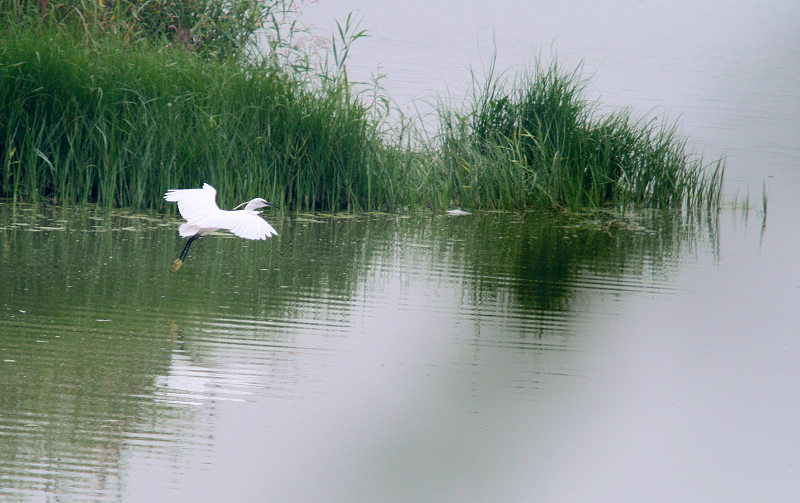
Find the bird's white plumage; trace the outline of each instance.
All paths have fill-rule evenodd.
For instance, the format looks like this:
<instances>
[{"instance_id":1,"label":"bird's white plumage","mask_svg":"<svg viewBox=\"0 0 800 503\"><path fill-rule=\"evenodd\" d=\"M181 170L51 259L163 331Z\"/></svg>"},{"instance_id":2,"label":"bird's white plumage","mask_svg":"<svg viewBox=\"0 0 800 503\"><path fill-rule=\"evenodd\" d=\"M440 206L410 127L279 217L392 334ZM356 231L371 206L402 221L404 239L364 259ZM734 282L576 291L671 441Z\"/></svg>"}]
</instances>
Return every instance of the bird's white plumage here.
<instances>
[{"instance_id":1,"label":"bird's white plumage","mask_svg":"<svg viewBox=\"0 0 800 503\"><path fill-rule=\"evenodd\" d=\"M164 197L166 201L178 203L178 208L181 215L188 221L201 217L210 211L221 211L216 203L216 189L205 182L203 187L198 189L171 189L166 192Z\"/></svg>"},{"instance_id":2,"label":"bird's white plumage","mask_svg":"<svg viewBox=\"0 0 800 503\"><path fill-rule=\"evenodd\" d=\"M180 225L179 232L182 237L189 237L195 235L206 235L220 229L225 229L242 238L254 240L263 240L271 236L277 235L277 231L255 211L249 209L229 211L221 210L216 203L216 189L206 182L201 189L172 189L166 192L164 197L167 202L177 202L180 215L188 221ZM260 207L266 206L266 201Z\"/></svg>"}]
</instances>

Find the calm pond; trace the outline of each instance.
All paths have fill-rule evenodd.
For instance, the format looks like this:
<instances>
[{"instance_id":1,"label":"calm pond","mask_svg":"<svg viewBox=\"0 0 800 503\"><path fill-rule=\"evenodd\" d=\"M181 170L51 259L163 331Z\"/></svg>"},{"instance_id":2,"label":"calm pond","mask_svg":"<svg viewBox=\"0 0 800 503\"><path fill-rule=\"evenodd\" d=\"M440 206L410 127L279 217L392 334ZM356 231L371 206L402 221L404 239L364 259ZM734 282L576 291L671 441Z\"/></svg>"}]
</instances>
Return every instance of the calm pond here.
<instances>
[{"instance_id":1,"label":"calm pond","mask_svg":"<svg viewBox=\"0 0 800 503\"><path fill-rule=\"evenodd\" d=\"M2 263L0 346L0 493L6 501L524 501L582 501L604 491L641 500L686 501L703 494L737 497L779 501L789 488L796 489L798 349L800 283L789 251L740 210L692 218L666 213L646 213L618 222L577 222L541 215L304 216L273 220L281 235L262 243L218 236L197 241L182 271L168 272L181 244L175 231L177 220L131 213L0 205L0 256Z\"/></svg>"},{"instance_id":2,"label":"calm pond","mask_svg":"<svg viewBox=\"0 0 800 503\"><path fill-rule=\"evenodd\" d=\"M590 88L604 104L681 117L682 131L708 156L727 154L727 203L718 214L643 212L619 220L574 220L547 214L292 215L267 217L281 234L262 243L221 236L194 243L185 267L175 274L168 270L183 245L176 232L178 220L164 215L0 203L0 502L553 502L712 502L794 501L800 492L800 242L798 230L800 190L800 52L800 7L794 2L497 2L351 2L310 2L306 12L322 31L357 8L374 37L357 42L351 53L354 79L365 80L381 64L387 90L407 110L414 99L468 88L467 65L485 61L495 40L500 71L552 49L567 66L582 60L593 77ZM768 191L768 213L761 206L762 183Z\"/></svg>"}]
</instances>

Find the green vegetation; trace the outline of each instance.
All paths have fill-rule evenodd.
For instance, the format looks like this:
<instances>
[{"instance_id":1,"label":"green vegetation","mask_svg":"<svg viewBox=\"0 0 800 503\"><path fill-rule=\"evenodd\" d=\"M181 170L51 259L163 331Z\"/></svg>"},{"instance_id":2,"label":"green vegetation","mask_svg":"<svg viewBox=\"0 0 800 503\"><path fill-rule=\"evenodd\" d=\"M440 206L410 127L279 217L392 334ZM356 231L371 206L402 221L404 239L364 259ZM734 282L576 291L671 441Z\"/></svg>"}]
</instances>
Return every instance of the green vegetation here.
<instances>
[{"instance_id":1,"label":"green vegetation","mask_svg":"<svg viewBox=\"0 0 800 503\"><path fill-rule=\"evenodd\" d=\"M582 97L585 80L576 72L563 72L554 64L548 67L536 67L532 74L522 75L510 87L490 74L483 85L477 86L468 111L461 113L444 110L439 115L444 118L442 133L442 163L455 179L462 200L499 201L503 207L521 207L550 205L572 209L600 207L609 203L655 207L675 206L717 202L720 195L723 167L721 160L709 167L703 165L702 159L685 151L685 141L676 135L676 127L653 119L635 119L625 110L604 116L597 114L594 104Z\"/></svg>"},{"instance_id":2,"label":"green vegetation","mask_svg":"<svg viewBox=\"0 0 800 503\"><path fill-rule=\"evenodd\" d=\"M31 18L38 18L60 27L67 27L77 31L86 39L102 42L98 37L109 34L120 34L128 44L147 40L168 44L177 44L205 58L236 57L247 57L254 48L255 37L267 24L276 28L281 24L281 20L291 9L291 2L286 0L253 1L249 0L20 0L0 0L0 15L4 16L6 22L36 22ZM281 44L280 36L269 39L275 44Z\"/></svg>"},{"instance_id":3,"label":"green vegetation","mask_svg":"<svg viewBox=\"0 0 800 503\"><path fill-rule=\"evenodd\" d=\"M379 150L379 141L363 109L343 85L330 85L312 92L271 64L262 62L244 68L232 59L206 60L180 47L155 46L145 41L132 47L118 37L106 37L101 44L88 47L74 40L72 32L51 28L4 30L0 44L0 155L3 195L18 200L35 200L41 197L77 202L96 201L105 205L147 207L161 204L160 197L166 188L199 186L205 180L215 185L220 192L238 198L257 193L294 208L356 209L378 206L370 192L370 154Z\"/></svg>"},{"instance_id":4,"label":"green vegetation","mask_svg":"<svg viewBox=\"0 0 800 503\"><path fill-rule=\"evenodd\" d=\"M258 194L294 210L397 210L410 207L509 209L544 207L572 209L629 206L677 207L719 203L723 169L721 161L708 166L687 151L674 126L620 112L603 117L582 96L584 81L577 72L564 73L555 65L539 68L508 86L492 75L479 85L465 111L438 107L439 133L427 138L413 126L392 137L383 130L382 99L363 100L348 81L344 65L350 42L362 36L347 18L329 59L301 51L291 42L300 25L285 20L287 2L276 0L251 11L252 2L213 0L149 2L18 2L0 1L0 196L29 202L44 198L59 201L145 208L163 206L161 195L168 188L197 186L206 181L216 186L228 206ZM268 41L262 52L254 52L256 35Z\"/></svg>"}]
</instances>

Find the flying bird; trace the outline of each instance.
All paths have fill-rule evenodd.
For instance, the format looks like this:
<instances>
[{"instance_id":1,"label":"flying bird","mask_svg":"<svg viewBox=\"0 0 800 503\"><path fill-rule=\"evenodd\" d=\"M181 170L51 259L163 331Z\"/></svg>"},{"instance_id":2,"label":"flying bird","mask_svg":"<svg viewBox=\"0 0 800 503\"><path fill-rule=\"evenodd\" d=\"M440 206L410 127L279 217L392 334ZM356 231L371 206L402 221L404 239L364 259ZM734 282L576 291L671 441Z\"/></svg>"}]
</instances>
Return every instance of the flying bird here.
<instances>
[{"instance_id":1,"label":"flying bird","mask_svg":"<svg viewBox=\"0 0 800 503\"><path fill-rule=\"evenodd\" d=\"M258 209L278 206L261 198L256 198L236 206L232 211L222 210L216 205L216 189L205 182L202 188L192 189L170 189L165 193L164 198L167 202L176 202L181 215L187 222L180 225L178 230L181 237L188 239L178 259L174 260L171 270L174 272L179 270L185 262L190 245L197 239L221 229L227 230L239 237L252 240L264 240L269 237L277 235L277 231L267 222L259 216Z\"/></svg>"}]
</instances>

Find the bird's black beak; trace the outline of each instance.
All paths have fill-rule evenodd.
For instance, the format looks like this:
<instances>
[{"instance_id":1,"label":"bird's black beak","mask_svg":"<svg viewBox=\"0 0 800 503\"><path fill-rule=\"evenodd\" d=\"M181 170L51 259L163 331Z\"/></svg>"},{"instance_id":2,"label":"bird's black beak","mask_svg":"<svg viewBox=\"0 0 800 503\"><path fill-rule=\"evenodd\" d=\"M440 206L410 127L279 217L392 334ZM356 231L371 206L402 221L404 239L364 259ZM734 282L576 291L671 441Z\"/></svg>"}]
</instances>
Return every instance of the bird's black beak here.
<instances>
[{"instance_id":1,"label":"bird's black beak","mask_svg":"<svg viewBox=\"0 0 800 503\"><path fill-rule=\"evenodd\" d=\"M267 201L266 203L266 207L269 207L280 208L280 205L277 203L275 203Z\"/></svg>"}]
</instances>

